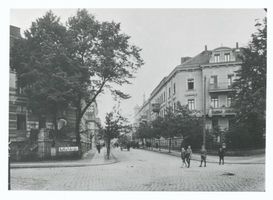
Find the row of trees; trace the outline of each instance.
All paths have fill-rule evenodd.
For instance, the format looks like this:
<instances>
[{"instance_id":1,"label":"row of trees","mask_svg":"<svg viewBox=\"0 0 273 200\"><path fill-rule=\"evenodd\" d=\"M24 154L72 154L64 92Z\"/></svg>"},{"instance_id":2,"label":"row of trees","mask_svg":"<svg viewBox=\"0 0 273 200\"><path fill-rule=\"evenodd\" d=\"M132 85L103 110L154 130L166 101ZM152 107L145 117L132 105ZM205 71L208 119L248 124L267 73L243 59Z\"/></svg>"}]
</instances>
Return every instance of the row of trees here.
<instances>
[{"instance_id":1,"label":"row of trees","mask_svg":"<svg viewBox=\"0 0 273 200\"><path fill-rule=\"evenodd\" d=\"M172 108L167 108L166 113L164 117L159 116L154 120L151 123L141 122L135 133L134 137L142 139L160 138L161 137L168 138L170 139L176 137L183 137L185 142L189 144L193 145L193 147L200 148L202 141L202 130L203 125L202 118L196 116L196 113L190 111L187 106L183 106L177 101L176 109L172 111Z\"/></svg>"},{"instance_id":2,"label":"row of trees","mask_svg":"<svg viewBox=\"0 0 273 200\"><path fill-rule=\"evenodd\" d=\"M110 22L99 22L87 10L83 9L77 11L76 15L69 18L64 25L60 22L60 18L55 15L52 11L47 12L43 17L39 18L31 25L30 29L24 32L24 37L16 41L10 52L10 66L16 70L18 79L18 86L24 89L27 99L28 109L38 116L41 129L46 116L51 118L55 125L55 130L57 130L57 117L65 110L69 107L74 107L76 111L76 124L75 129L77 144L81 150L80 126L81 120L87 109L105 89L110 90L112 94L124 99L131 97L116 88L124 84L129 84L135 73L143 64L140 54L141 49L136 46L129 43L129 36L121 32L120 23Z\"/></svg>"}]
</instances>

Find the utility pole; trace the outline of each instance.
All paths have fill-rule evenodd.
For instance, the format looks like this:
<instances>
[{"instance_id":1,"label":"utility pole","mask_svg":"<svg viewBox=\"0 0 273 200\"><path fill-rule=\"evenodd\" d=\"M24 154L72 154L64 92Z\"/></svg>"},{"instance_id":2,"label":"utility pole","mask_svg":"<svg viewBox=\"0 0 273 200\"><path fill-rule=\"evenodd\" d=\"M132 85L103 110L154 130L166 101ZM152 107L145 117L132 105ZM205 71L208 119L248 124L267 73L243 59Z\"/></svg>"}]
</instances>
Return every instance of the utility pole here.
<instances>
[{"instance_id":1,"label":"utility pole","mask_svg":"<svg viewBox=\"0 0 273 200\"><path fill-rule=\"evenodd\" d=\"M204 98L203 103L204 103L203 108L203 146L205 149L206 143L206 76L204 76L203 91L203 100Z\"/></svg>"},{"instance_id":2,"label":"utility pole","mask_svg":"<svg viewBox=\"0 0 273 200\"><path fill-rule=\"evenodd\" d=\"M8 147L8 190L11 190L11 184L10 181L11 183L10 176L10 147L11 143L9 140Z\"/></svg>"}]
</instances>

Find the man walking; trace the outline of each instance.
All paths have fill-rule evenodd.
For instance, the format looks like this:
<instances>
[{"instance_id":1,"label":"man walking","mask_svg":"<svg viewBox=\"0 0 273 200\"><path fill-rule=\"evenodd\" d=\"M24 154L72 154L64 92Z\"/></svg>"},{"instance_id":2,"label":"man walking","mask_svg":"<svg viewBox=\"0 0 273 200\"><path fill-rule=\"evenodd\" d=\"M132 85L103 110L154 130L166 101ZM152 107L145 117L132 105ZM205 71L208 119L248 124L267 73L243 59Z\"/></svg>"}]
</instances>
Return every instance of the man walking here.
<instances>
[{"instance_id":1,"label":"man walking","mask_svg":"<svg viewBox=\"0 0 273 200\"><path fill-rule=\"evenodd\" d=\"M188 146L187 150L186 151L186 161L189 169L190 166L190 162L192 153L191 146Z\"/></svg>"},{"instance_id":2,"label":"man walking","mask_svg":"<svg viewBox=\"0 0 273 200\"><path fill-rule=\"evenodd\" d=\"M182 146L181 150L181 154L182 164L182 169L184 166L187 167L186 160L186 151Z\"/></svg>"},{"instance_id":3,"label":"man walking","mask_svg":"<svg viewBox=\"0 0 273 200\"><path fill-rule=\"evenodd\" d=\"M220 147L218 152L219 160L219 165L222 165L220 164L224 165L224 158L225 154L224 156L225 153L223 148L221 147Z\"/></svg>"},{"instance_id":4,"label":"man walking","mask_svg":"<svg viewBox=\"0 0 273 200\"><path fill-rule=\"evenodd\" d=\"M201 162L199 167L202 167L202 163L204 162L204 167L206 167L206 162L207 152L204 146L203 144L200 152L201 154Z\"/></svg>"}]
</instances>

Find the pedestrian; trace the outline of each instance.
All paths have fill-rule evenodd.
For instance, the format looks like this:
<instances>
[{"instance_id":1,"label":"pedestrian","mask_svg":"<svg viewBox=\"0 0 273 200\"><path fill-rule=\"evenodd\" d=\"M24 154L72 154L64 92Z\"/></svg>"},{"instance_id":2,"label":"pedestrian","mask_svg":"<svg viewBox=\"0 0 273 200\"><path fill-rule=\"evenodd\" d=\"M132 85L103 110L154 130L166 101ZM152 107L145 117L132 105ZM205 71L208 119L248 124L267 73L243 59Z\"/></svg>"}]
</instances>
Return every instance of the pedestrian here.
<instances>
[{"instance_id":1,"label":"pedestrian","mask_svg":"<svg viewBox=\"0 0 273 200\"><path fill-rule=\"evenodd\" d=\"M190 166L190 162L192 154L191 146L188 146L187 150L186 151L186 160L188 167L187 165L188 169Z\"/></svg>"},{"instance_id":2,"label":"pedestrian","mask_svg":"<svg viewBox=\"0 0 273 200\"><path fill-rule=\"evenodd\" d=\"M204 162L204 167L206 167L206 162L207 152L204 145L203 144L200 152L201 154L201 162L199 167L202 167L202 163Z\"/></svg>"},{"instance_id":3,"label":"pedestrian","mask_svg":"<svg viewBox=\"0 0 273 200\"><path fill-rule=\"evenodd\" d=\"M97 143L96 147L99 154L100 154L100 150L101 148L100 143Z\"/></svg>"},{"instance_id":4,"label":"pedestrian","mask_svg":"<svg viewBox=\"0 0 273 200\"><path fill-rule=\"evenodd\" d=\"M220 147L218 152L219 160L219 165L223 164L224 166L224 159L225 153L223 148L221 147Z\"/></svg>"},{"instance_id":5,"label":"pedestrian","mask_svg":"<svg viewBox=\"0 0 273 200\"><path fill-rule=\"evenodd\" d=\"M182 164L182 169L184 166L187 167L186 158L186 151L182 146L181 150L181 154Z\"/></svg>"},{"instance_id":6,"label":"pedestrian","mask_svg":"<svg viewBox=\"0 0 273 200\"><path fill-rule=\"evenodd\" d=\"M130 144L131 143L127 142L127 151L130 151Z\"/></svg>"}]
</instances>

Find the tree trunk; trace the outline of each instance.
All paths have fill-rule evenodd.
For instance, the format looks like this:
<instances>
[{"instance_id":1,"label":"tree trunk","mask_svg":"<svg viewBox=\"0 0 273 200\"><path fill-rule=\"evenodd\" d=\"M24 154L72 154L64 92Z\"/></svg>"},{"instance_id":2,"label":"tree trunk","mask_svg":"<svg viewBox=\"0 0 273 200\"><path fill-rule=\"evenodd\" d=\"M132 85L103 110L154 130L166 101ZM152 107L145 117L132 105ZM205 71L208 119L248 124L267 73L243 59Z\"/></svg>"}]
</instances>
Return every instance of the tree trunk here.
<instances>
[{"instance_id":1,"label":"tree trunk","mask_svg":"<svg viewBox=\"0 0 273 200\"><path fill-rule=\"evenodd\" d=\"M110 159L110 140L111 142L110 138L107 138L107 146L106 144L107 150L107 159Z\"/></svg>"},{"instance_id":2,"label":"tree trunk","mask_svg":"<svg viewBox=\"0 0 273 200\"><path fill-rule=\"evenodd\" d=\"M75 129L76 139L76 143L79 149L79 155L81 158L82 154L81 142L80 131L80 121L81 123L80 113L81 111L79 106L78 105L76 112L76 120Z\"/></svg>"}]
</instances>

